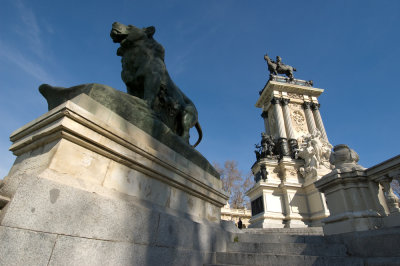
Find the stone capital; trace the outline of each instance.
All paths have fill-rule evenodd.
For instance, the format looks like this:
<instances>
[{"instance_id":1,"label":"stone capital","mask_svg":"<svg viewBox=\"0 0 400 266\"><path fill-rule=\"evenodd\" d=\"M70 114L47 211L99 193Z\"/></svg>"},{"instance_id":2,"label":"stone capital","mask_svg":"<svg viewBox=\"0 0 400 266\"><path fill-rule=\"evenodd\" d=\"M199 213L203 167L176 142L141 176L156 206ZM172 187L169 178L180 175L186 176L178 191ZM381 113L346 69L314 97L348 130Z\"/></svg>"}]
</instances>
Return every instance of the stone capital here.
<instances>
[{"instance_id":1,"label":"stone capital","mask_svg":"<svg viewBox=\"0 0 400 266\"><path fill-rule=\"evenodd\" d=\"M302 105L303 109L310 109L310 108L312 104L311 102L304 102Z\"/></svg>"},{"instance_id":2,"label":"stone capital","mask_svg":"<svg viewBox=\"0 0 400 266\"><path fill-rule=\"evenodd\" d=\"M274 104L279 104L281 99L276 97L273 97L271 100L271 104L276 105Z\"/></svg>"},{"instance_id":3,"label":"stone capital","mask_svg":"<svg viewBox=\"0 0 400 266\"><path fill-rule=\"evenodd\" d=\"M311 106L312 110L319 110L320 108L320 104L318 103L312 103Z\"/></svg>"},{"instance_id":4,"label":"stone capital","mask_svg":"<svg viewBox=\"0 0 400 266\"><path fill-rule=\"evenodd\" d=\"M290 100L291 99L286 98L282 98L281 100L281 104L284 106L289 104Z\"/></svg>"}]
</instances>

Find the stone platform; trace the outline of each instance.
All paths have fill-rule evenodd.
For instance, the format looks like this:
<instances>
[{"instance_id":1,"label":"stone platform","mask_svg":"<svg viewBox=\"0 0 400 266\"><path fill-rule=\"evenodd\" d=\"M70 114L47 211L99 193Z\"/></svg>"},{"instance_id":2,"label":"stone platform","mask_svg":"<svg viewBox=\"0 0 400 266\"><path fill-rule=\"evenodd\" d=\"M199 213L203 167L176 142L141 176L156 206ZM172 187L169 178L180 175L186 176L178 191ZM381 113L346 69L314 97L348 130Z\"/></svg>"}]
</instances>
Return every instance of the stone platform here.
<instances>
[{"instance_id":1,"label":"stone platform","mask_svg":"<svg viewBox=\"0 0 400 266\"><path fill-rule=\"evenodd\" d=\"M13 143L10 150L18 157L0 189L0 194L3 200L0 215L0 265L7 265L83 265L200 265L205 262L211 262L213 251L224 249L226 233L220 226L220 210L227 200L218 177L205 170L108 109L84 93L66 102L14 132L11 137Z\"/></svg>"}]
</instances>

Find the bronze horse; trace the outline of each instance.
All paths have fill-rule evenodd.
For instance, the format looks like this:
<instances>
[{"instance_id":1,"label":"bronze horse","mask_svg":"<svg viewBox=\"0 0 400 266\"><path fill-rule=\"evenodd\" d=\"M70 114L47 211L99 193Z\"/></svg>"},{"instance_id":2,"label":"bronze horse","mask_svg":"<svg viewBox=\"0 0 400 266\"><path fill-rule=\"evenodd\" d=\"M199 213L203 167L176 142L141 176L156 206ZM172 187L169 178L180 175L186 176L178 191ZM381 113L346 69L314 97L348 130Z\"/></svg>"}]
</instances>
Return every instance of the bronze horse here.
<instances>
[{"instance_id":1,"label":"bronze horse","mask_svg":"<svg viewBox=\"0 0 400 266\"><path fill-rule=\"evenodd\" d=\"M289 65L286 65L281 62L281 57L277 56L276 62L272 61L268 56L266 53L264 56L264 58L268 65L268 70L271 72L269 73L274 75L283 74L289 77L290 80L294 79L293 72L294 71L296 71L296 69Z\"/></svg>"}]
</instances>

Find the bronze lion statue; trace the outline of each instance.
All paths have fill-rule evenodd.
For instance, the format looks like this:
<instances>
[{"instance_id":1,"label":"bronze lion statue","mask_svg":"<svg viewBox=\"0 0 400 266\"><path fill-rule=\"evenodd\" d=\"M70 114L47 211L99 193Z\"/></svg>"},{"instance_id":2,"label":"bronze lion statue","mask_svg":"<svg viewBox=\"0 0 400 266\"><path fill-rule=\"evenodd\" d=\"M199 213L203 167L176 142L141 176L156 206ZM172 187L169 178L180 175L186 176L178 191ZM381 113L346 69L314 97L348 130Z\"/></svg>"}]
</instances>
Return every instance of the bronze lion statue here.
<instances>
[{"instance_id":1,"label":"bronze lion statue","mask_svg":"<svg viewBox=\"0 0 400 266\"><path fill-rule=\"evenodd\" d=\"M126 85L128 94L138 97L146 101L149 107L158 113L162 121L168 126L177 134L189 142L189 131L191 127L195 126L199 134L199 138L194 147L200 143L202 136L202 131L198 121L198 115L196 107L192 102L175 84L172 80L166 68L164 60L165 52L163 46L154 39L155 27L152 26L140 29L132 25L126 25L116 22L112 26L110 35L114 43L121 43L117 51L117 55L122 57L122 70L121 75L122 79Z\"/></svg>"}]
</instances>

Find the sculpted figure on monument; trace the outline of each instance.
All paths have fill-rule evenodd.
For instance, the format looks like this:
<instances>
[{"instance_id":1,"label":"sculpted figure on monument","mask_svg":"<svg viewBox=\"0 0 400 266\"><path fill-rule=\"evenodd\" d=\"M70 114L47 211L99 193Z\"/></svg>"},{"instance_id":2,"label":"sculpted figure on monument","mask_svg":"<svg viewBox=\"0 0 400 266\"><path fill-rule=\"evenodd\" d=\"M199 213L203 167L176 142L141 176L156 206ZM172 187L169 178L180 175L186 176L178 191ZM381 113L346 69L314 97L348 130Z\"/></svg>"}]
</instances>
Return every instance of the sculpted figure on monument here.
<instances>
[{"instance_id":1,"label":"sculpted figure on monument","mask_svg":"<svg viewBox=\"0 0 400 266\"><path fill-rule=\"evenodd\" d=\"M162 120L177 134L189 142L189 131L191 127L195 126L199 134L199 138L194 146L198 145L202 137L202 133L201 128L198 122L198 115L196 107L192 102L175 84L170 77L165 65L164 58L164 47L153 38L156 28L152 26L141 29L131 25L127 26L116 21L112 26L110 36L115 43L121 43L116 54L122 57L122 70L121 75L122 79L126 85L128 94L138 97L145 100L150 108L157 112Z\"/></svg>"},{"instance_id":2,"label":"sculpted figure on monument","mask_svg":"<svg viewBox=\"0 0 400 266\"><path fill-rule=\"evenodd\" d=\"M277 156L275 150L275 143L272 137L273 136L268 135L264 133L261 133L262 138L261 143L261 145L256 144L255 146L257 150L255 150L257 161L263 158L270 158L274 159L278 157Z\"/></svg>"},{"instance_id":3,"label":"sculpted figure on monument","mask_svg":"<svg viewBox=\"0 0 400 266\"><path fill-rule=\"evenodd\" d=\"M305 162L304 167L300 167L300 171L301 175L305 178L317 178L317 170L323 168L327 169L331 169L331 165L329 161L331 154L332 145L329 143L322 137L320 132L317 129L313 134L309 134L303 137L303 142L300 148L297 149L295 157L304 159Z\"/></svg>"},{"instance_id":4,"label":"sculpted figure on monument","mask_svg":"<svg viewBox=\"0 0 400 266\"><path fill-rule=\"evenodd\" d=\"M293 71L296 71L296 69L289 65L283 64L281 57L279 56L276 57L276 62L270 59L268 55L266 54L265 53L264 58L268 65L268 71L269 69L271 75L275 75L282 74L286 75L290 80L293 80L294 78Z\"/></svg>"}]
</instances>

